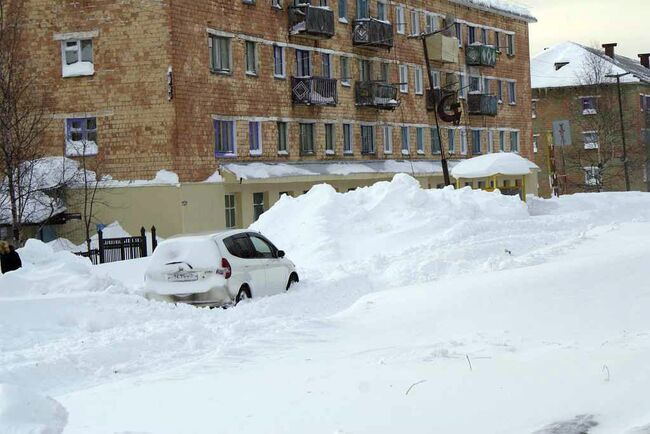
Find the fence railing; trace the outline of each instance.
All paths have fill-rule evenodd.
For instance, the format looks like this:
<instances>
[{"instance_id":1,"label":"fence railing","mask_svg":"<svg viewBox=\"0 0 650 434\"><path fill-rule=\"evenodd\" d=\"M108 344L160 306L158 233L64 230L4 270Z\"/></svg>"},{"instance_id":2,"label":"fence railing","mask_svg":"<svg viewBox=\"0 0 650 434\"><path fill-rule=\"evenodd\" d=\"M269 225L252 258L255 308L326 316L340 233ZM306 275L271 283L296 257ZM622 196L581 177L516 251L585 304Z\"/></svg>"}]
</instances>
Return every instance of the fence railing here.
<instances>
[{"instance_id":1,"label":"fence railing","mask_svg":"<svg viewBox=\"0 0 650 434\"><path fill-rule=\"evenodd\" d=\"M353 26L353 45L371 48L382 48L389 49L393 47L393 27L391 23L373 18L354 19Z\"/></svg>"},{"instance_id":2,"label":"fence railing","mask_svg":"<svg viewBox=\"0 0 650 434\"><path fill-rule=\"evenodd\" d=\"M338 103L337 84L337 80L330 78L306 76L308 77L292 77L292 101L294 104L317 105L327 105L334 106Z\"/></svg>"},{"instance_id":3,"label":"fence railing","mask_svg":"<svg viewBox=\"0 0 650 434\"><path fill-rule=\"evenodd\" d=\"M383 82L369 81L357 81L355 84L355 97L357 106L368 107L372 107L380 109L392 110L400 106L400 102L398 99L398 91L397 87Z\"/></svg>"},{"instance_id":4,"label":"fence railing","mask_svg":"<svg viewBox=\"0 0 650 434\"><path fill-rule=\"evenodd\" d=\"M80 256L89 258L94 265L148 257L148 249L146 231L144 227L141 227L140 236L131 237L109 238L104 238L102 229L98 231L98 248L89 250L85 252L75 253ZM151 232L151 252L155 251L157 244L156 228L152 225Z\"/></svg>"},{"instance_id":5,"label":"fence railing","mask_svg":"<svg viewBox=\"0 0 650 434\"><path fill-rule=\"evenodd\" d=\"M333 37L335 33L335 28L333 11L330 9L306 4L296 6L291 6L288 8L289 20L289 30L291 35L300 35L320 39L324 39Z\"/></svg>"}]
</instances>

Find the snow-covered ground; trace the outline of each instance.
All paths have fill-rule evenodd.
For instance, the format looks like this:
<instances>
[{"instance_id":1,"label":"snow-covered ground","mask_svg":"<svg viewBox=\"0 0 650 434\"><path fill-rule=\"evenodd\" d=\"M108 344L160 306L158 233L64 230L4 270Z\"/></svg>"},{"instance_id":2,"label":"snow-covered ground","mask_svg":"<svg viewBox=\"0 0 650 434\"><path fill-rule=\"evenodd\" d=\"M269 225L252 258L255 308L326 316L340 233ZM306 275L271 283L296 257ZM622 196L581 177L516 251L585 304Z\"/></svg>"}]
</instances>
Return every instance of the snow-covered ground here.
<instances>
[{"instance_id":1,"label":"snow-covered ground","mask_svg":"<svg viewBox=\"0 0 650 434\"><path fill-rule=\"evenodd\" d=\"M412 178L399 174L392 182L341 194L324 184L297 198L283 198L255 224L298 264L302 282L288 293L253 301L228 310L206 310L147 301L138 294L147 259L93 267L82 259L32 241L22 252L26 269L0 277L0 385L0 432L41 432L90 433L427 433L650 433L650 403L645 397L650 387L650 289L647 266L650 255L650 194L635 193L577 195L556 200L530 199L526 206L516 198L469 190L422 190Z\"/></svg>"}]
</instances>

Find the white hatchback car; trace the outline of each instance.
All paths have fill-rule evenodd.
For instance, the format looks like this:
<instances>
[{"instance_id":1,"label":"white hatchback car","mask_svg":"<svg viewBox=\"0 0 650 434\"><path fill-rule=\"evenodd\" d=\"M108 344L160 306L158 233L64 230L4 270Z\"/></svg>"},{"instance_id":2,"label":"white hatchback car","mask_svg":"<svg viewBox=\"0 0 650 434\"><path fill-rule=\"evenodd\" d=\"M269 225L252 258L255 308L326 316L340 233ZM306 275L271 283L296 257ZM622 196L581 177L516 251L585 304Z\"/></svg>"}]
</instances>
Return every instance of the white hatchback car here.
<instances>
[{"instance_id":1,"label":"white hatchback car","mask_svg":"<svg viewBox=\"0 0 650 434\"><path fill-rule=\"evenodd\" d=\"M228 230L207 235L185 236L168 239L159 244L153 254L145 275L145 289L147 298L203 306L221 306L239 302L244 299L281 293L300 280L294 264L262 234L247 230Z\"/></svg>"}]
</instances>

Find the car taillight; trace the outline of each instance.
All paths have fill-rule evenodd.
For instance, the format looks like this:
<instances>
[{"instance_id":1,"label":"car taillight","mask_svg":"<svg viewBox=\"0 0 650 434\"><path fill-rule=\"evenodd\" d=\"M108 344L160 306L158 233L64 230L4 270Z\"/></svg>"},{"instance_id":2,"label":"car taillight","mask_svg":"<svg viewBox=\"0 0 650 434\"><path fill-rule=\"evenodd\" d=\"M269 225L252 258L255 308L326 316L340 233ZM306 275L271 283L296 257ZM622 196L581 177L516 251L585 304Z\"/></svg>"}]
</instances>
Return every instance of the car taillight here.
<instances>
[{"instance_id":1,"label":"car taillight","mask_svg":"<svg viewBox=\"0 0 650 434\"><path fill-rule=\"evenodd\" d=\"M221 261L221 267L220 274L224 275L225 279L229 279L231 277L232 273L231 265L230 264L226 258L222 258Z\"/></svg>"}]
</instances>

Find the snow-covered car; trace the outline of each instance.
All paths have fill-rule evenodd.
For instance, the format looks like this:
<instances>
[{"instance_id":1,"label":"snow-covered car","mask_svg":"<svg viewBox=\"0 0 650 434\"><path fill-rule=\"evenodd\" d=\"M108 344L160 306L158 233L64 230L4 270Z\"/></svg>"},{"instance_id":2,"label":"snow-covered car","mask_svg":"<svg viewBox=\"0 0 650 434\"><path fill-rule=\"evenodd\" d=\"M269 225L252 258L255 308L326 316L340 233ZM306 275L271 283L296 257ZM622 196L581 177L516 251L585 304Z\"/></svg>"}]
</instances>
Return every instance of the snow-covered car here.
<instances>
[{"instance_id":1,"label":"snow-covered car","mask_svg":"<svg viewBox=\"0 0 650 434\"><path fill-rule=\"evenodd\" d=\"M245 299L282 293L299 280L294 264L270 241L260 233L248 230L228 230L207 235L183 236L166 240L159 244L153 255L145 274L145 293L147 298L203 306L221 306L237 303Z\"/></svg>"}]
</instances>

